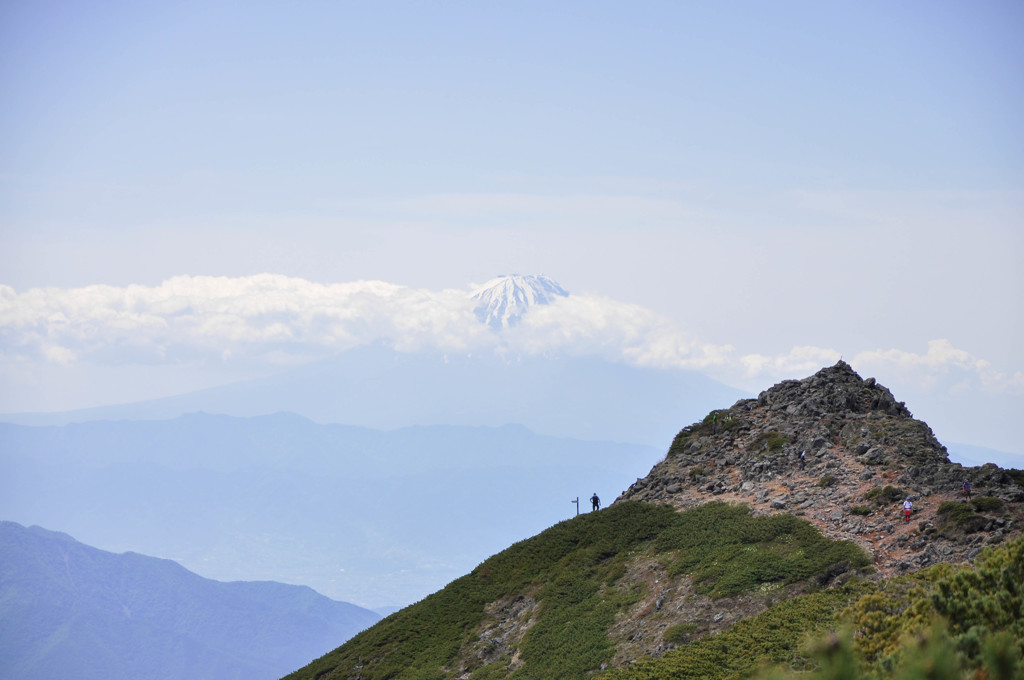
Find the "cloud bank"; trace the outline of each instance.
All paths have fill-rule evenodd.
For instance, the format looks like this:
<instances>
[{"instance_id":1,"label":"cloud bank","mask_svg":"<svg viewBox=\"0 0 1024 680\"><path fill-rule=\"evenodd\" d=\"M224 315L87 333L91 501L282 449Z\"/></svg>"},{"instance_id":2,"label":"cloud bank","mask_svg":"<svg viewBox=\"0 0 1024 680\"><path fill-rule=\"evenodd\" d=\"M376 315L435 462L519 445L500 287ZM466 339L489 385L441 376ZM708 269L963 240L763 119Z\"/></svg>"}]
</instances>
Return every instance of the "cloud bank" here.
<instances>
[{"instance_id":1,"label":"cloud bank","mask_svg":"<svg viewBox=\"0 0 1024 680\"><path fill-rule=\"evenodd\" d=\"M783 355L739 354L732 345L707 344L649 309L603 297L574 294L531 309L516 327L497 332L478 321L468 290L421 290L375 280L325 284L279 275L263 274L244 277L177 276L157 286L42 288L19 292L8 286L0 286L0 359L6 363L89 364L104 365L258 362L295 364L371 343L385 343L404 353L427 349L461 353L492 352L532 355L593 355L644 367L694 369L753 391L779 379L806 375L841 358L837 349L798 345ZM864 374L899 377L900 382L929 390L941 386L953 390L976 389L992 393L1024 394L1024 373L997 371L986 361L937 338L921 354L899 349L865 349L847 360Z\"/></svg>"},{"instance_id":2,"label":"cloud bank","mask_svg":"<svg viewBox=\"0 0 1024 680\"><path fill-rule=\"evenodd\" d=\"M473 316L471 307L462 291L422 291L378 281L331 284L321 284L284 276L266 274L239 278L178 276L155 286L93 286L71 289L34 289L21 293L0 285L0 352L5 359L47 360L62 363L85 361L104 363L153 363L202 357L225 361L245 357L289 361L345 350L368 342L388 341L404 352L427 346L456 350L471 347L486 333Z\"/></svg>"}]
</instances>

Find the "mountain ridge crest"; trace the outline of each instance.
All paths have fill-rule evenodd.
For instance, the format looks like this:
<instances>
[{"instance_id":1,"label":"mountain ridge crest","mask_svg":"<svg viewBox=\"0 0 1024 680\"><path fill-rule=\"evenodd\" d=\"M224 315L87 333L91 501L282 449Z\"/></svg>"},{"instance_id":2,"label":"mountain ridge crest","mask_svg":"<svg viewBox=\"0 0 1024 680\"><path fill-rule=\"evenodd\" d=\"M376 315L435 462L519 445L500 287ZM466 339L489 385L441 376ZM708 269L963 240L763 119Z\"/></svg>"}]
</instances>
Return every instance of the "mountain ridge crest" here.
<instances>
[{"instance_id":1,"label":"mountain ridge crest","mask_svg":"<svg viewBox=\"0 0 1024 680\"><path fill-rule=\"evenodd\" d=\"M975 495L986 495L1018 509L1024 501L1024 483L992 463L972 468L950 462L947 450L925 422L915 419L908 408L873 378L863 379L848 363L841 361L801 380L784 380L751 399L741 399L729 408L712 411L700 422L683 428L673 441L666 457L615 501L635 500L670 505L678 509L692 508L712 500L749 504L757 514L790 513L807 518L829 537L856 542L875 556L875 567L885 575L894 575L942 561L961 562L975 558L982 546L961 532L944 533L938 528L949 523L940 511L944 503L963 500L962 483L969 480ZM1014 520L985 519L974 530L994 532L999 542L1010 535ZM913 522L902 521L902 502L909 497L913 506ZM915 540L921 533L932 537L929 541Z\"/></svg>"}]
</instances>

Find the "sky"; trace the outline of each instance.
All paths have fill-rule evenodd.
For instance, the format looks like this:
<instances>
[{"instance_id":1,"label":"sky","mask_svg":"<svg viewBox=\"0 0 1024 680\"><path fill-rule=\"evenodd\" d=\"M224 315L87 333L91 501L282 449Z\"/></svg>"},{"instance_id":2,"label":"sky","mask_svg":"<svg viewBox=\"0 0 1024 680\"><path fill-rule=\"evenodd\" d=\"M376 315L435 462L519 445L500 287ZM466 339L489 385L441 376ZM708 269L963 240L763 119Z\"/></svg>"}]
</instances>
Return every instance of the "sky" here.
<instances>
[{"instance_id":1,"label":"sky","mask_svg":"<svg viewBox=\"0 0 1024 680\"><path fill-rule=\"evenodd\" d=\"M1024 273L1024 42L1024 6L1016 2L376 2L0 2L0 412L53 411L164 396L268 373L381 339L407 350L569 352L664 368L690 368L753 392L844 359L890 388L942 438L1024 453L1016 423L1024 403ZM468 293L493 277L511 273L549 275L573 294L524 320L515 335L496 338L474 325Z\"/></svg>"}]
</instances>

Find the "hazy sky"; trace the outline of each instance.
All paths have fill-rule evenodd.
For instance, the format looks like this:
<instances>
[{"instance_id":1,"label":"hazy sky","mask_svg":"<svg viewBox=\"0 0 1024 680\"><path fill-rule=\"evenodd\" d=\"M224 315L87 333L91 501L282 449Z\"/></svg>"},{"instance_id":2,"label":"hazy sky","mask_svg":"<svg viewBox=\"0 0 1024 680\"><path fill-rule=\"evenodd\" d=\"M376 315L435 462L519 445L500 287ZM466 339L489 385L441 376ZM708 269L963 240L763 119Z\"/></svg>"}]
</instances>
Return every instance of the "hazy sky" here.
<instances>
[{"instance_id":1,"label":"hazy sky","mask_svg":"<svg viewBox=\"0 0 1024 680\"><path fill-rule=\"evenodd\" d=\"M1024 132L1024 5L1018 2L408 2L0 2L0 411L55 410L167 394L263 372L373 339L467 349L483 342L462 299L472 286L504 273L546 273L574 294L549 317L528 323L516 346L538 352L552 344L651 365L697 367L728 383L757 391L784 377L801 377L841 356L888 386L943 437L1023 451L1015 424L1024 405Z\"/></svg>"}]
</instances>

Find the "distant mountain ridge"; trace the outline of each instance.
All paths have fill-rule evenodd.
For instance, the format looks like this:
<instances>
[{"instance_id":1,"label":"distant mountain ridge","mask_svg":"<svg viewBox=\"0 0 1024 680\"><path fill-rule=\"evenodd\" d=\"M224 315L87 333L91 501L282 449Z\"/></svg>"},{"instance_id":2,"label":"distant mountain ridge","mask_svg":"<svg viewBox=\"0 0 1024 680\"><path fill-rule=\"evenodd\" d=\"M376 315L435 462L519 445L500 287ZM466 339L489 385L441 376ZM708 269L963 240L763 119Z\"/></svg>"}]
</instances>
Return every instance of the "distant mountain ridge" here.
<instances>
[{"instance_id":1,"label":"distant mountain ridge","mask_svg":"<svg viewBox=\"0 0 1024 680\"><path fill-rule=\"evenodd\" d=\"M379 619L375 613L344 602L335 602L306 587L269 582L220 583L199 577L173 562L131 553L116 555L79 543L66 534L0 521L0 677L24 680L136 680L273 679L316 657Z\"/></svg>"},{"instance_id":2,"label":"distant mountain ridge","mask_svg":"<svg viewBox=\"0 0 1024 680\"><path fill-rule=\"evenodd\" d=\"M339 355L269 377L156 400L56 414L27 414L0 416L0 420L27 425L60 425L91 420L128 420L165 419L196 412L248 417L290 411L320 423L335 423L379 429L441 425L498 427L518 423L540 434L578 439L637 443L664 448L678 430L678 422L691 420L719 404L751 396L692 371L643 368L606 361L596 357L501 357L490 355L461 356L439 352L403 353L379 344L350 350Z\"/></svg>"},{"instance_id":3,"label":"distant mountain ridge","mask_svg":"<svg viewBox=\"0 0 1024 680\"><path fill-rule=\"evenodd\" d=\"M569 500L596 492L610 499L648 469L662 453L654 447L607 442L591 442L541 436L521 426L485 427L433 426L384 431L340 425L320 425L298 415L284 413L248 418L198 413L156 421L97 421L61 426L35 427L0 423L0 516L26 524L59 526L87 543L115 551L131 550L172 558L202 575L223 580L267 579L306 584L331 597L370 606L403 605L422 597L506 544L532 534L575 512Z\"/></svg>"}]
</instances>

